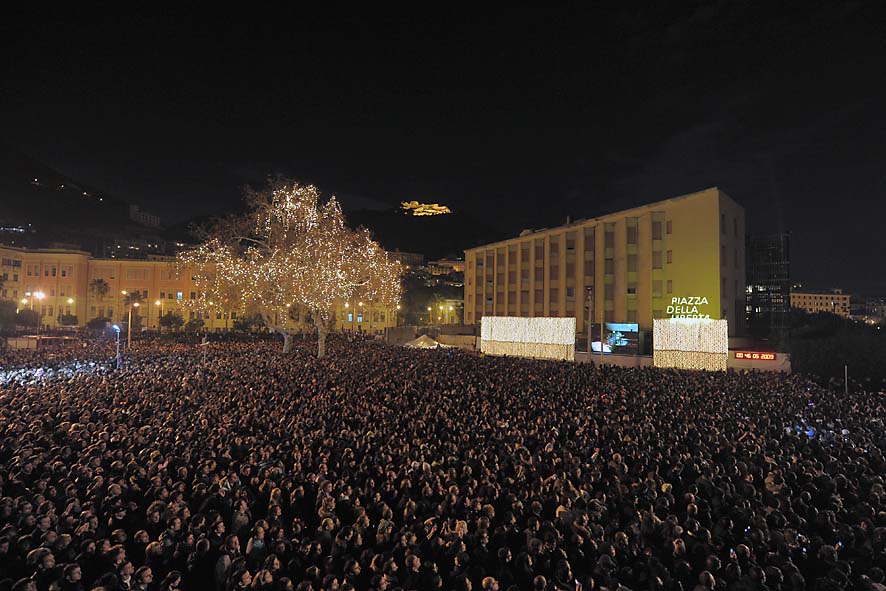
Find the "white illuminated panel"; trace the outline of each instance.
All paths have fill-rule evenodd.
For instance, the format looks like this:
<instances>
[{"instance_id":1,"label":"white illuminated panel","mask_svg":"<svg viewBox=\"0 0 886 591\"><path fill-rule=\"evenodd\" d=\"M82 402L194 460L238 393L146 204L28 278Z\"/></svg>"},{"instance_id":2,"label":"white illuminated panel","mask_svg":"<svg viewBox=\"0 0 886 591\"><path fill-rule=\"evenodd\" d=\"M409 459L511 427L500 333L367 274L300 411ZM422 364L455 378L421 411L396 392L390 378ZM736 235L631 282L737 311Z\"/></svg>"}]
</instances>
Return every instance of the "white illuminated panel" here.
<instances>
[{"instance_id":1,"label":"white illuminated panel","mask_svg":"<svg viewBox=\"0 0 886 591\"><path fill-rule=\"evenodd\" d=\"M655 319L653 328L654 348L653 357L654 365L658 367L671 367L689 369L702 369L718 371L725 371L728 359L728 324L726 320L690 319L681 318L677 319Z\"/></svg>"},{"instance_id":2,"label":"white illuminated panel","mask_svg":"<svg viewBox=\"0 0 886 591\"><path fill-rule=\"evenodd\" d=\"M494 317L484 316L481 320L481 351L488 354L557 359L574 359L574 351L576 318L536 318Z\"/></svg>"}]
</instances>

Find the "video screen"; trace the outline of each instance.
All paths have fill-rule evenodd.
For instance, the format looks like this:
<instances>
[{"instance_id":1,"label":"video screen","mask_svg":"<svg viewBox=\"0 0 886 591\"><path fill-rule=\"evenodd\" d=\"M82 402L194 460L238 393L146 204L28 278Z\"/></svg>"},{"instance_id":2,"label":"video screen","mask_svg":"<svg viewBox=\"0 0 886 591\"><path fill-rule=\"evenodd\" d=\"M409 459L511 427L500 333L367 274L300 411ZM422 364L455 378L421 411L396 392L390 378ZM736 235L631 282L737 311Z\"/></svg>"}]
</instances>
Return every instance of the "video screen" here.
<instances>
[{"instance_id":1,"label":"video screen","mask_svg":"<svg viewBox=\"0 0 886 591\"><path fill-rule=\"evenodd\" d=\"M639 325L636 323L608 323L604 323L603 338L602 345L600 340L592 341L592 350L598 353L602 350L604 354L618 354L635 355L639 354Z\"/></svg>"}]
</instances>

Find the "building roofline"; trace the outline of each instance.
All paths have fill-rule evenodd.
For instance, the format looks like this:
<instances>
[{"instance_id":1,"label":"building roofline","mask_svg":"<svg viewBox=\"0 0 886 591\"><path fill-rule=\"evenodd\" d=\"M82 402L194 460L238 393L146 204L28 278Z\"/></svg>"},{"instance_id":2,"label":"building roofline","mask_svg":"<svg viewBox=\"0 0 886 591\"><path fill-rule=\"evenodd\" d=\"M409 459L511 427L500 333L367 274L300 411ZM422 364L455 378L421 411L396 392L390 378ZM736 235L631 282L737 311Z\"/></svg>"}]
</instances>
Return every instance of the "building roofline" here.
<instances>
[{"instance_id":1,"label":"building roofline","mask_svg":"<svg viewBox=\"0 0 886 591\"><path fill-rule=\"evenodd\" d=\"M582 218L569 223L548 228L542 228L535 230L531 230L525 234L465 249L465 253L495 246L537 234L570 228L583 226L591 222L599 222L613 216L627 214L634 211L643 210L660 205L667 204L699 196L710 191L717 191L718 195L725 197L738 207L744 209L742 206L720 188L716 186L712 186L701 190L622 210L615 211L591 218Z\"/></svg>"},{"instance_id":2,"label":"building roofline","mask_svg":"<svg viewBox=\"0 0 886 591\"><path fill-rule=\"evenodd\" d=\"M72 249L54 248L34 248L14 246L15 245L0 244L0 248L6 249L22 253L23 254L63 254L84 255L92 259L91 255L88 251Z\"/></svg>"}]
</instances>

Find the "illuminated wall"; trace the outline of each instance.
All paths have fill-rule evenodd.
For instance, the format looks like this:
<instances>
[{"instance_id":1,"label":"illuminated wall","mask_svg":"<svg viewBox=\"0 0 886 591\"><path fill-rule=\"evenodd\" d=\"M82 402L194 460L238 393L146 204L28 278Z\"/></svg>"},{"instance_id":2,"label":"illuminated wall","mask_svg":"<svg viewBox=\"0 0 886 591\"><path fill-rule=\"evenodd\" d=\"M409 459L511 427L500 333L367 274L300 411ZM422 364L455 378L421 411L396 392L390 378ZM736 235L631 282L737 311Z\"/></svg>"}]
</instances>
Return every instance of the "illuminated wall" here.
<instances>
[{"instance_id":1,"label":"illuminated wall","mask_svg":"<svg viewBox=\"0 0 886 591\"><path fill-rule=\"evenodd\" d=\"M487 354L549 359L574 360L575 344L575 318L537 318L491 317L482 317L480 351Z\"/></svg>"},{"instance_id":2,"label":"illuminated wall","mask_svg":"<svg viewBox=\"0 0 886 591\"><path fill-rule=\"evenodd\" d=\"M713 371L726 371L728 357L728 324L726 320L714 320L681 318L679 319L655 319L653 332L654 342L653 362L656 367L668 367L684 369L701 369Z\"/></svg>"}]
</instances>

